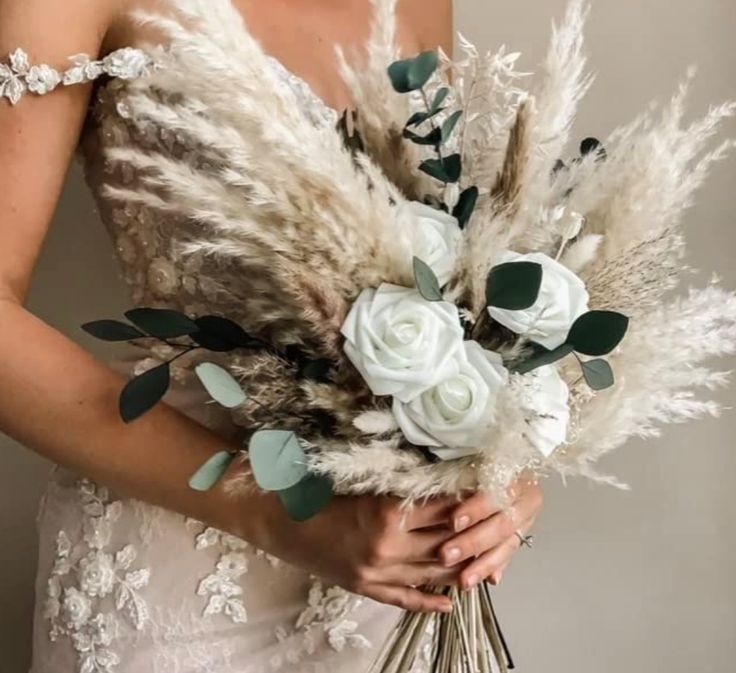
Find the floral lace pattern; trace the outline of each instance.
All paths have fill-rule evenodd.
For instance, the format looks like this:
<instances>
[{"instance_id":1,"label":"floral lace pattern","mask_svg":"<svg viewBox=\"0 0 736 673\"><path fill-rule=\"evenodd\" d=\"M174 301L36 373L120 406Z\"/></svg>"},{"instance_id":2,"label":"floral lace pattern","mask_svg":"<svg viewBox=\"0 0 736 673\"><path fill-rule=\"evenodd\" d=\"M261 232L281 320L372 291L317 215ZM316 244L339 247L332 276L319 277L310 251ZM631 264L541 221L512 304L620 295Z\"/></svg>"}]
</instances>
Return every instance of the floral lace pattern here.
<instances>
[{"instance_id":1,"label":"floral lace pattern","mask_svg":"<svg viewBox=\"0 0 736 673\"><path fill-rule=\"evenodd\" d=\"M73 545L67 532L63 530L58 533L56 544L56 555L48 582L44 616L51 622L49 637L53 642L63 635L69 637L78 656L79 673L111 673L119 661L118 655L110 649L118 626L117 621L121 614L125 615L135 630L143 630L149 616L148 607L140 592L148 585L151 575L150 568L132 568L137 555L136 549L131 543L115 551L110 550L112 527L122 514L122 502L110 501L107 488L97 486L86 480L81 480L78 485L79 504L82 518L82 539L79 544Z\"/></svg>"},{"instance_id":2,"label":"floral lace pattern","mask_svg":"<svg viewBox=\"0 0 736 673\"><path fill-rule=\"evenodd\" d=\"M99 60L93 60L86 54L77 54L70 57L72 65L65 70L60 72L46 64L31 65L28 55L23 49L17 48L10 53L6 63L0 63L0 98L6 97L12 105L17 104L25 92L29 92L38 95L43 95L52 91L61 84L67 86L92 81L103 75L125 79L137 78L146 73L153 64L152 59L142 50L127 47L116 50Z\"/></svg>"}]
</instances>

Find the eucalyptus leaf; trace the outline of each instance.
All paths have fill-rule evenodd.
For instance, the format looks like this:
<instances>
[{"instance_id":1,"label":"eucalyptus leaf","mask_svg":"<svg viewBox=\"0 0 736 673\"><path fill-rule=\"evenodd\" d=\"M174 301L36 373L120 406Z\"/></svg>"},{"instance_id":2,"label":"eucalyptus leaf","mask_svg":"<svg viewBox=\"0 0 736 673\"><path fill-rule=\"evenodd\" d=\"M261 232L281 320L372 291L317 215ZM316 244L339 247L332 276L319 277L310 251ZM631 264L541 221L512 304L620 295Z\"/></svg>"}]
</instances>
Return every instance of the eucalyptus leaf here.
<instances>
[{"instance_id":1,"label":"eucalyptus leaf","mask_svg":"<svg viewBox=\"0 0 736 673\"><path fill-rule=\"evenodd\" d=\"M456 205L453 210L452 215L457 218L461 230L466 226L472 215L475 209L479 194L478 187L472 186L462 192Z\"/></svg>"},{"instance_id":2,"label":"eucalyptus leaf","mask_svg":"<svg viewBox=\"0 0 736 673\"><path fill-rule=\"evenodd\" d=\"M165 362L131 379L122 390L119 400L119 412L123 421L127 423L136 419L148 411L160 401L167 392L170 382L170 372L169 363Z\"/></svg>"},{"instance_id":3,"label":"eucalyptus leaf","mask_svg":"<svg viewBox=\"0 0 736 673\"><path fill-rule=\"evenodd\" d=\"M421 135L413 132L406 127L403 132L403 137L408 139L415 143L420 145L435 146L441 142L442 138L442 130L439 128L432 129L427 135Z\"/></svg>"},{"instance_id":4,"label":"eucalyptus leaf","mask_svg":"<svg viewBox=\"0 0 736 673\"><path fill-rule=\"evenodd\" d=\"M81 326L84 331L97 338L106 341L115 342L133 340L147 336L135 327L129 324L120 321L112 320L99 320L86 323Z\"/></svg>"},{"instance_id":5,"label":"eucalyptus leaf","mask_svg":"<svg viewBox=\"0 0 736 673\"><path fill-rule=\"evenodd\" d=\"M394 62L388 66L388 74L394 89L400 93L407 93L412 90L409 81L409 70L411 65L412 59L405 59Z\"/></svg>"},{"instance_id":6,"label":"eucalyptus leaf","mask_svg":"<svg viewBox=\"0 0 736 673\"><path fill-rule=\"evenodd\" d=\"M304 521L315 515L324 508L333 496L332 483L327 477L311 474L290 488L279 491L278 495L284 507L291 518L296 521Z\"/></svg>"},{"instance_id":7,"label":"eucalyptus leaf","mask_svg":"<svg viewBox=\"0 0 736 673\"><path fill-rule=\"evenodd\" d=\"M149 308L134 308L125 313L126 318L149 335L162 339L168 339L191 335L200 329L194 321L181 312L169 309Z\"/></svg>"},{"instance_id":8,"label":"eucalyptus leaf","mask_svg":"<svg viewBox=\"0 0 736 673\"><path fill-rule=\"evenodd\" d=\"M622 340L628 328L629 319L625 315L613 311L593 310L582 315L572 324L566 342L574 346L577 352L592 356L601 356L610 353Z\"/></svg>"},{"instance_id":9,"label":"eucalyptus leaf","mask_svg":"<svg viewBox=\"0 0 736 673\"><path fill-rule=\"evenodd\" d=\"M236 454L226 451L220 451L209 458L192 476L189 481L190 488L197 491L208 491L213 487L226 471L235 458Z\"/></svg>"},{"instance_id":10,"label":"eucalyptus leaf","mask_svg":"<svg viewBox=\"0 0 736 673\"><path fill-rule=\"evenodd\" d=\"M415 282L417 289L423 298L428 301L438 301L442 300L442 294L440 285L436 275L429 266L418 257L413 257L413 266Z\"/></svg>"},{"instance_id":11,"label":"eucalyptus leaf","mask_svg":"<svg viewBox=\"0 0 736 673\"><path fill-rule=\"evenodd\" d=\"M200 346L214 352L229 352L241 348L262 348L267 347L265 343L247 334L243 328L233 321L220 316L206 315L193 320L199 330L190 336Z\"/></svg>"},{"instance_id":12,"label":"eucalyptus leaf","mask_svg":"<svg viewBox=\"0 0 736 673\"><path fill-rule=\"evenodd\" d=\"M521 261L500 264L492 268L487 277L486 290L486 300L488 306L509 310L523 310L533 305L537 300L542 282L543 272L541 265L534 262Z\"/></svg>"},{"instance_id":13,"label":"eucalyptus leaf","mask_svg":"<svg viewBox=\"0 0 736 673\"><path fill-rule=\"evenodd\" d=\"M413 113L409 119L406 124L407 127L412 126L417 126L434 117L445 110L442 106L435 111L430 112L422 111L417 112Z\"/></svg>"},{"instance_id":14,"label":"eucalyptus leaf","mask_svg":"<svg viewBox=\"0 0 736 673\"><path fill-rule=\"evenodd\" d=\"M558 361L568 355L574 352L574 348L568 344L564 344L550 351L541 347L536 353L514 367L515 372L521 374L526 374L540 367L551 364Z\"/></svg>"},{"instance_id":15,"label":"eucalyptus leaf","mask_svg":"<svg viewBox=\"0 0 736 673\"><path fill-rule=\"evenodd\" d=\"M462 110L457 110L447 117L443 123L441 129L441 142L446 142L450 137L462 115Z\"/></svg>"},{"instance_id":16,"label":"eucalyptus leaf","mask_svg":"<svg viewBox=\"0 0 736 673\"><path fill-rule=\"evenodd\" d=\"M283 430L260 430L253 434L249 442L249 456L250 462L256 482L263 489L269 491L279 491L290 488L306 477L308 473L306 458L298 438L294 432Z\"/></svg>"},{"instance_id":17,"label":"eucalyptus leaf","mask_svg":"<svg viewBox=\"0 0 736 673\"><path fill-rule=\"evenodd\" d=\"M421 53L411 60L407 74L407 81L411 91L420 89L427 83L438 67L439 59L439 55L437 50L429 50Z\"/></svg>"},{"instance_id":18,"label":"eucalyptus leaf","mask_svg":"<svg viewBox=\"0 0 736 673\"><path fill-rule=\"evenodd\" d=\"M240 384L230 373L220 366L213 363L201 363L195 369L196 374L211 397L224 407L232 409L242 405L247 401L247 397Z\"/></svg>"},{"instance_id":19,"label":"eucalyptus leaf","mask_svg":"<svg viewBox=\"0 0 736 673\"><path fill-rule=\"evenodd\" d=\"M462 162L459 154L454 154L442 159L429 159L422 162L419 167L425 173L436 179L446 183L454 183L458 181L460 177L462 169Z\"/></svg>"},{"instance_id":20,"label":"eucalyptus leaf","mask_svg":"<svg viewBox=\"0 0 736 673\"><path fill-rule=\"evenodd\" d=\"M449 93L449 87L440 87L436 92L432 102L429 110L430 114L436 114L441 111L441 107L443 103L447 97Z\"/></svg>"},{"instance_id":21,"label":"eucalyptus leaf","mask_svg":"<svg viewBox=\"0 0 736 673\"><path fill-rule=\"evenodd\" d=\"M609 363L603 359L596 359L587 361L581 363L583 374L588 385L594 390L599 391L610 387L614 385L614 376L613 371Z\"/></svg>"}]
</instances>

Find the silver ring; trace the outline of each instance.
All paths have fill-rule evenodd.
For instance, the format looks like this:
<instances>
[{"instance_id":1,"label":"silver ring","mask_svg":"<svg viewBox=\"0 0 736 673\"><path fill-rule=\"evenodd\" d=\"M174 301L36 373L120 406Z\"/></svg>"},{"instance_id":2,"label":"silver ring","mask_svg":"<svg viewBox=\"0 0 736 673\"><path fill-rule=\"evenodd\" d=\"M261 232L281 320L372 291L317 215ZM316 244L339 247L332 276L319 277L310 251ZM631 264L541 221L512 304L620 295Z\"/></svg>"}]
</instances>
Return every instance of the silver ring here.
<instances>
[{"instance_id":1,"label":"silver ring","mask_svg":"<svg viewBox=\"0 0 736 673\"><path fill-rule=\"evenodd\" d=\"M525 535L516 529L515 534L518 538L520 542L520 546L524 546L532 548L534 540L533 535Z\"/></svg>"}]
</instances>

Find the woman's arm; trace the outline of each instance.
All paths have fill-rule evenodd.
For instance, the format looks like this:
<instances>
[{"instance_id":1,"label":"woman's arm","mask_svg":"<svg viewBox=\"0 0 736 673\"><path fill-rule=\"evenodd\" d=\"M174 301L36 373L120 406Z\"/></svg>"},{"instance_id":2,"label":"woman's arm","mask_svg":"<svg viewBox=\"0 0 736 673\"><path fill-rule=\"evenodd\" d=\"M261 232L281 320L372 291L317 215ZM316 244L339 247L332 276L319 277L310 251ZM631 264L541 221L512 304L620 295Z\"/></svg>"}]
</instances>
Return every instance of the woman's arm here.
<instances>
[{"instance_id":1,"label":"woman's arm","mask_svg":"<svg viewBox=\"0 0 736 673\"><path fill-rule=\"evenodd\" d=\"M147 501L174 508L189 515L222 524L222 493L199 494L188 489L187 478L210 453L223 447L222 439L162 404L140 422L125 426L116 414L116 400L123 380L69 339L25 310L23 305L35 263L65 179L89 101L90 85L73 85L39 97L26 93L15 107L0 98L0 250L0 399L0 429L53 461ZM25 48L33 62L62 66L69 55L82 52L97 56L108 22L112 20L115 2L91 3L86 0L69 0L65 3L0 0L0 53L3 57L17 47Z\"/></svg>"}]
</instances>

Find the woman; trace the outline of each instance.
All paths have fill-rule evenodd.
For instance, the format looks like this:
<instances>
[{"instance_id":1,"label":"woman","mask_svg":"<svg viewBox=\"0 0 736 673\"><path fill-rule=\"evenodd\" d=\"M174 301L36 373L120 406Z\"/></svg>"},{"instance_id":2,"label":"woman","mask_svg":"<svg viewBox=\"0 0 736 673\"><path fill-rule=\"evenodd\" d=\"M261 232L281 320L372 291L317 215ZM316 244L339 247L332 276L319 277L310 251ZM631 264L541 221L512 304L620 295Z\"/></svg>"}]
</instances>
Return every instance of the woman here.
<instances>
[{"instance_id":1,"label":"woman","mask_svg":"<svg viewBox=\"0 0 736 673\"><path fill-rule=\"evenodd\" d=\"M52 477L40 516L41 538L34 641L33 673L177 671L367 671L396 616L394 606L422 611L449 611L449 600L414 588L425 583L457 583L466 588L487 577L496 584L542 504L537 485L519 481L513 517L501 514L482 492L461 503L439 499L416 508L405 522L395 500L375 497L338 498L306 524L290 522L275 497L251 492L234 496L219 488L205 494L189 490L186 480L209 455L233 443L230 422L204 413L204 393L186 376L163 404L133 424L123 425L117 413L117 395L136 358L105 365L22 308L32 271L74 150L80 148L88 181L98 201L136 304L169 306L195 313L200 306L219 309L216 270L190 267L174 253L173 241L186 223L170 221L164 213L108 202L99 187L104 183L131 184L136 176L114 171L104 161L105 142L114 136L144 147L152 142L182 161L188 149L167 129L144 133L128 119L123 97L126 79L146 75L147 53L132 48L157 38L128 14L133 7L168 11L180 1L205 12L207 3L190 0L119 0L102 3L70 0L62 5L44 0L0 0L0 53L10 55L0 73L0 162L3 188L0 199L0 351L15 355L0 362L0 429L61 466ZM370 1L231 0L263 47L284 86L293 88L314 124L332 123L351 100L336 71L332 47L364 42L371 17ZM452 6L449 1L402 0L397 9L399 40L404 54L439 46L451 51Z\"/></svg>"}]
</instances>

